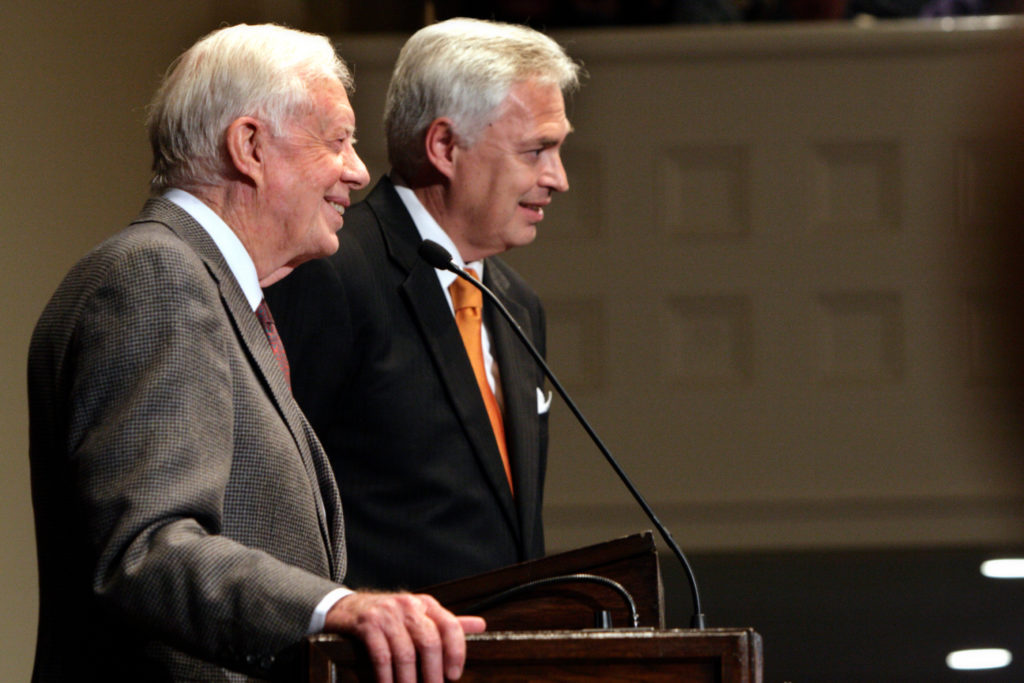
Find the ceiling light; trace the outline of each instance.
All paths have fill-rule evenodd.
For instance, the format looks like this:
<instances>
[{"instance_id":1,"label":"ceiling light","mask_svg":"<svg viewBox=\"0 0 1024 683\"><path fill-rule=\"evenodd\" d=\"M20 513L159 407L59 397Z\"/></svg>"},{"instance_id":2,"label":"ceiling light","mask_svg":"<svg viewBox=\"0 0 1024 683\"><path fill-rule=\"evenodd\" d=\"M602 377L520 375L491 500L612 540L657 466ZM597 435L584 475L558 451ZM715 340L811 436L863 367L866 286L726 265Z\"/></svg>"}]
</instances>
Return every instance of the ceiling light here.
<instances>
[{"instance_id":1,"label":"ceiling light","mask_svg":"<svg viewBox=\"0 0 1024 683\"><path fill-rule=\"evenodd\" d=\"M984 561L981 566L981 573L985 576L991 578L1024 578L1024 559L1018 558L1002 558Z\"/></svg>"},{"instance_id":2,"label":"ceiling light","mask_svg":"<svg viewBox=\"0 0 1024 683\"><path fill-rule=\"evenodd\" d=\"M985 649L971 649L951 652L946 659L947 666L951 669L958 670L977 670L1002 668L1008 666L1012 660L1012 655L1008 650L997 648L989 648Z\"/></svg>"}]
</instances>

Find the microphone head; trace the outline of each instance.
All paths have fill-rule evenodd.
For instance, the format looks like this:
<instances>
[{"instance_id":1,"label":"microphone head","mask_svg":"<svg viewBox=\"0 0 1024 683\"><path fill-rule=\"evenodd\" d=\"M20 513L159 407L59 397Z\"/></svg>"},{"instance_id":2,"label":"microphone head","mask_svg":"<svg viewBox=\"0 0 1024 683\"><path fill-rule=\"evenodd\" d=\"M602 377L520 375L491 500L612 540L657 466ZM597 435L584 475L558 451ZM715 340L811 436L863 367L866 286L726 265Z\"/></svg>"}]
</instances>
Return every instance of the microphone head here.
<instances>
[{"instance_id":1,"label":"microphone head","mask_svg":"<svg viewBox=\"0 0 1024 683\"><path fill-rule=\"evenodd\" d=\"M429 239L423 241L418 250L419 256L436 269L451 270L452 255L443 247L437 243Z\"/></svg>"}]
</instances>

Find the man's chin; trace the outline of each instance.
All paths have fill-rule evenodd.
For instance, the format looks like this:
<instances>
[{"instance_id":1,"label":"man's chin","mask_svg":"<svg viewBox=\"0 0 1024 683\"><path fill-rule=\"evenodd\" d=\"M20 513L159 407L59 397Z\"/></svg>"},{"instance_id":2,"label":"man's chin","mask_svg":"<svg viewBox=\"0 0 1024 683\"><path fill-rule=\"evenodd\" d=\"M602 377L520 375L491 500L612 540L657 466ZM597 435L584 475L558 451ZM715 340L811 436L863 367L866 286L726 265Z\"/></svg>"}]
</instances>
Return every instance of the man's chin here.
<instances>
[{"instance_id":1,"label":"man's chin","mask_svg":"<svg viewBox=\"0 0 1024 683\"><path fill-rule=\"evenodd\" d=\"M327 233L319 242L316 246L319 248L316 253L305 255L299 262L299 263L332 255L339 249L339 242L336 229Z\"/></svg>"},{"instance_id":2,"label":"man's chin","mask_svg":"<svg viewBox=\"0 0 1024 683\"><path fill-rule=\"evenodd\" d=\"M266 277L260 280L260 287L264 288L268 287L284 278L292 272L296 266L289 264L279 268Z\"/></svg>"},{"instance_id":3,"label":"man's chin","mask_svg":"<svg viewBox=\"0 0 1024 683\"><path fill-rule=\"evenodd\" d=\"M524 246L528 245L535 241L538 233L537 224L529 224L516 233L514 241L507 246L510 248Z\"/></svg>"}]
</instances>

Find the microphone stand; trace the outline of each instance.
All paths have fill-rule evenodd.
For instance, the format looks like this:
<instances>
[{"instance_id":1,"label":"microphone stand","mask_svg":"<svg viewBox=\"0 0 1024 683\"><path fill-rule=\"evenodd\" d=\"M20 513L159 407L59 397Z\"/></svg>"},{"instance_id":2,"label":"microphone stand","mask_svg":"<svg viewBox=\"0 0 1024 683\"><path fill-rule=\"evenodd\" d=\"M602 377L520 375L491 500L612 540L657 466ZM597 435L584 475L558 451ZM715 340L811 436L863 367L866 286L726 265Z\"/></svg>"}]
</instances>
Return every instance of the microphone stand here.
<instances>
[{"instance_id":1,"label":"microphone stand","mask_svg":"<svg viewBox=\"0 0 1024 683\"><path fill-rule=\"evenodd\" d=\"M497 308L510 325L578 421L655 527L683 568L689 583L694 610L690 624L691 628L702 630L706 628L706 619L702 609L696 578L686 557L667 529L593 429L509 311L493 292L454 263L450 254L443 247L429 240L424 240L418 254L434 267L450 271L469 282L483 293Z\"/></svg>"}]
</instances>

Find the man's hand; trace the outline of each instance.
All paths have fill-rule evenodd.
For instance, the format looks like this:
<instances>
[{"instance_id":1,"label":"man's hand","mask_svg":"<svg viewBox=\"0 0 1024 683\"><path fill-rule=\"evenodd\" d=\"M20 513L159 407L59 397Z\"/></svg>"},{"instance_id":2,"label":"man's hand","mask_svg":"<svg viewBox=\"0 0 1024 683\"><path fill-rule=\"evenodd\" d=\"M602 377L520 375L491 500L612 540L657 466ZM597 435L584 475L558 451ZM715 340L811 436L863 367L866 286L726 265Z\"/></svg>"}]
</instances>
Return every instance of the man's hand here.
<instances>
[{"instance_id":1,"label":"man's hand","mask_svg":"<svg viewBox=\"0 0 1024 683\"><path fill-rule=\"evenodd\" d=\"M351 634L363 639L380 683L414 683L417 679L417 659L424 683L441 683L444 679L455 680L461 677L466 657L465 633L481 633L485 628L484 619L477 617L457 617L444 608L432 596L407 593L386 593L356 592L338 601L326 616L325 631Z\"/></svg>"}]
</instances>

